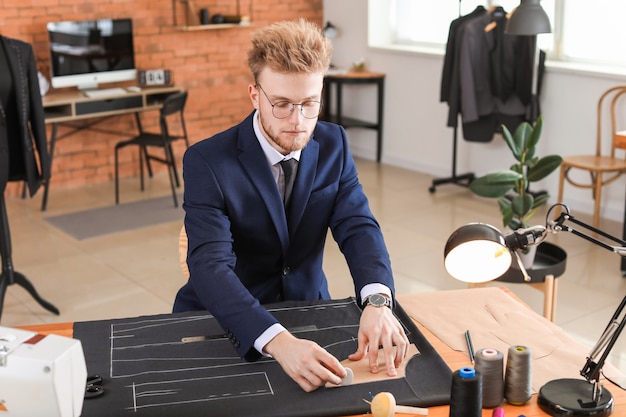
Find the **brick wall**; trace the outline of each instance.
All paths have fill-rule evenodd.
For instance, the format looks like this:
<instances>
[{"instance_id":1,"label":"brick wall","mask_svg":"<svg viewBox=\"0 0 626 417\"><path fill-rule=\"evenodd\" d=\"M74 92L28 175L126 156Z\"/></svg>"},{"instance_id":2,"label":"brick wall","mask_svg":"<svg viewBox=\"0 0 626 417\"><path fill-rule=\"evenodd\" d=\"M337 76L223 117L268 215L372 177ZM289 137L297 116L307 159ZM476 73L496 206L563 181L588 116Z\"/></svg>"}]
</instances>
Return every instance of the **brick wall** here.
<instances>
[{"instance_id":1,"label":"brick wall","mask_svg":"<svg viewBox=\"0 0 626 417\"><path fill-rule=\"evenodd\" d=\"M303 17L322 25L322 0L240 0L240 14L250 14L251 26L215 30L183 31L174 27L173 0L39 0L35 1L11 0L0 0L0 34L28 42L33 46L40 71L49 78L49 59L46 23L50 21L133 17L136 66L140 69L161 68L171 69L176 86L189 90L189 97L185 113L188 131L192 143L212 135L238 122L252 110L247 94L247 85L252 81L245 61L250 33L258 28L278 20ZM113 149L120 136L94 131L82 131L57 141L53 164L51 188L66 188L111 181L113 177ZM208 7L210 15L218 13L229 15L237 12L235 0L192 0L197 9ZM136 132L134 116L127 115L104 120L100 126L110 130L132 133ZM127 149L121 157L120 176L138 175L137 152ZM143 115L144 123L150 126L156 114L150 112ZM8 193L15 194L22 189L15 182L7 187ZM177 8L177 21L183 23L183 9ZM183 150L179 148L174 151L180 164ZM59 126L58 136L68 132L68 127Z\"/></svg>"}]
</instances>

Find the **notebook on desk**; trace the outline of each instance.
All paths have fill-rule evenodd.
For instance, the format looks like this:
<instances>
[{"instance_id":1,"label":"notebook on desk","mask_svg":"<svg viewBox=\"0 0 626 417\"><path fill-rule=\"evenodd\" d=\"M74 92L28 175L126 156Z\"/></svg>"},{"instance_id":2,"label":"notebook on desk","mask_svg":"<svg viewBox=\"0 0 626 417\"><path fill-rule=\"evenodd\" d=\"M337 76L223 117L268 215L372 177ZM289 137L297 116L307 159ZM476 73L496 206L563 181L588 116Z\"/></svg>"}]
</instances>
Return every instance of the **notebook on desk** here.
<instances>
[{"instance_id":1,"label":"notebook on desk","mask_svg":"<svg viewBox=\"0 0 626 417\"><path fill-rule=\"evenodd\" d=\"M408 360L403 378L381 380L334 388L322 388L307 394L284 373L276 361L266 357L256 362L247 362L239 358L228 339L221 337L207 338L206 335L221 335L223 331L212 316L205 312L160 315L111 320L74 323L74 337L82 341L89 374L100 374L104 379L105 395L85 402L83 416L132 416L227 416L231 417L326 416L351 415L369 412L369 405L364 402L380 391L392 392L399 404L425 407L449 403L452 372L398 304L394 311L404 326L409 338L419 353ZM342 361L355 351L359 321L361 311L353 298L315 302L286 302L266 306L279 321L299 337L314 340Z\"/></svg>"}]
</instances>

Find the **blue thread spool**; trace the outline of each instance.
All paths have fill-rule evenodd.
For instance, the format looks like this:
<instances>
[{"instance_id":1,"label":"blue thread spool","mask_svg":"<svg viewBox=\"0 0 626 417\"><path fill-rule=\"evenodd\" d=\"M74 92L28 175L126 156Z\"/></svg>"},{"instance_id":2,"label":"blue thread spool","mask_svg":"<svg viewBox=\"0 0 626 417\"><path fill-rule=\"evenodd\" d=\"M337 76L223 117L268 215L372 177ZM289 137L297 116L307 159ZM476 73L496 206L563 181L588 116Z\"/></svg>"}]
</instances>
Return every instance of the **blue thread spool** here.
<instances>
[{"instance_id":1,"label":"blue thread spool","mask_svg":"<svg viewBox=\"0 0 626 417\"><path fill-rule=\"evenodd\" d=\"M465 367L458 370L453 373L451 388L451 399L449 417L482 417L482 379L480 373L473 368L469 367Z\"/></svg>"}]
</instances>

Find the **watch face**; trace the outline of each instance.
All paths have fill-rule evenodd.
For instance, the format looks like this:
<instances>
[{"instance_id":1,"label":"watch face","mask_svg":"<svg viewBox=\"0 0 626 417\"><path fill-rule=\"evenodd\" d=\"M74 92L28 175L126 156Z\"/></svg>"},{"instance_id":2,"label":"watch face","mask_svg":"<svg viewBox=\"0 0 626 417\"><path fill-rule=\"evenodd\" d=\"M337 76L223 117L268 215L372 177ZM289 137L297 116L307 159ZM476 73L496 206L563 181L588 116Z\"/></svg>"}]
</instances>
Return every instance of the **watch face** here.
<instances>
[{"instance_id":1,"label":"watch face","mask_svg":"<svg viewBox=\"0 0 626 417\"><path fill-rule=\"evenodd\" d=\"M387 298L379 294L372 294L368 299L368 304L372 305L376 307L381 307L387 305L388 300L387 299Z\"/></svg>"}]
</instances>

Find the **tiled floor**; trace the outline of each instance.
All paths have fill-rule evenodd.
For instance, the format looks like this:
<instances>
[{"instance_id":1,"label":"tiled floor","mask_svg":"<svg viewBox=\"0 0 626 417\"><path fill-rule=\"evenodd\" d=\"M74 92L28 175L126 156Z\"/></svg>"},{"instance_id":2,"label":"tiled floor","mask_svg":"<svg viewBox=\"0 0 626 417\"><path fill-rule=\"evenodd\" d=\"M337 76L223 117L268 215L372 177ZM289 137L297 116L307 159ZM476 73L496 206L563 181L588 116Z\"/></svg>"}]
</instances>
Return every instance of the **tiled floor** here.
<instances>
[{"instance_id":1,"label":"tiled floor","mask_svg":"<svg viewBox=\"0 0 626 417\"><path fill-rule=\"evenodd\" d=\"M176 290L185 282L178 263L178 235L181 223L176 222L78 241L47 223L44 217L113 204L113 183L83 188L51 191L47 212L40 212L41 192L32 199L8 198L7 202L13 247L13 264L16 270L27 276L42 296L60 309L61 313L58 317L43 309L20 287L13 285L8 288L0 323L5 326L124 317L170 312ZM450 233L458 227L472 221L483 221L500 228L501 222L495 201L475 197L467 189L454 185L442 185L432 194L428 191L432 178L426 175L369 161L358 160L361 181L384 232L391 255L398 293L406 293L465 288L465 284L455 281L445 271L443 265L443 247ZM621 274L619 257L570 234L549 236L549 241L563 247L568 253L567 270L559 279L556 322L575 338L592 348L626 292L626 281ZM324 264L333 296L338 298L353 295L353 289L345 263L330 237ZM122 182L122 201L168 195L169 188L166 177L160 174L148 183L148 189L140 194L136 178ZM523 284L506 284L509 288L536 311L542 313L543 293ZM626 333L614 349L611 361L626 373ZM603 220L601 229L619 236L623 226ZM590 217L577 213L572 206L574 216L588 222ZM543 224L545 212L536 217L537 224Z\"/></svg>"}]
</instances>

